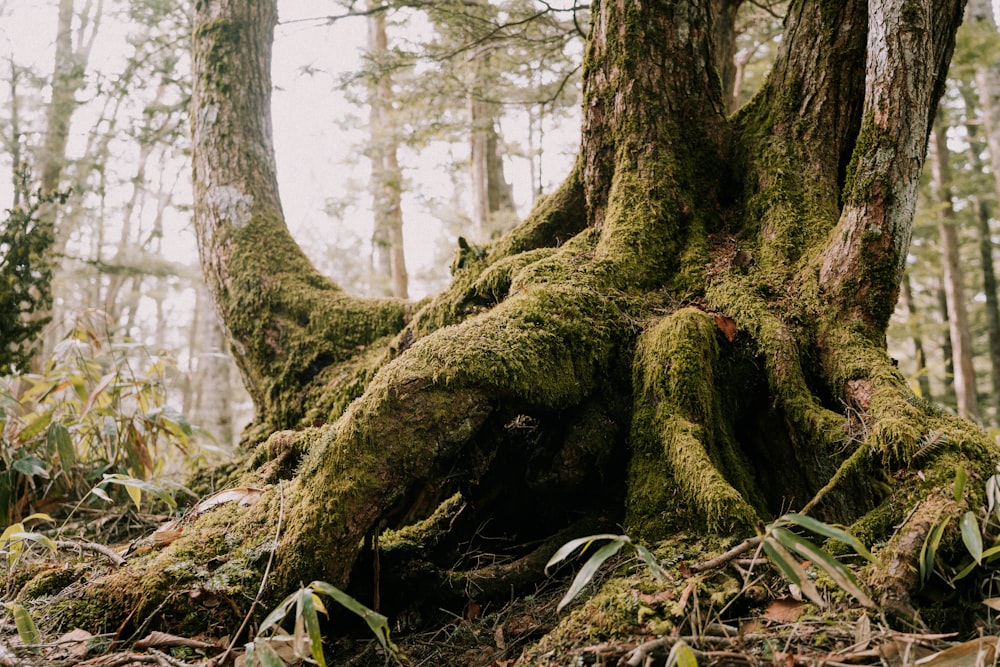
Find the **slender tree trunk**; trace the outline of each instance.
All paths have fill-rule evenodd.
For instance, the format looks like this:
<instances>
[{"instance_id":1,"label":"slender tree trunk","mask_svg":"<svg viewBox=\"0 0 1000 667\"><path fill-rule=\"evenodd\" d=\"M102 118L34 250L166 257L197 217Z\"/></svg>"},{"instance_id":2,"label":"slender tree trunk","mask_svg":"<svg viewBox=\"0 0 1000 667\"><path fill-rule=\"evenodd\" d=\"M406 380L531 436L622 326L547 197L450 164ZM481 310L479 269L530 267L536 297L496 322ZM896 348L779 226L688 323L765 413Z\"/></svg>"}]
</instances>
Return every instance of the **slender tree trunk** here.
<instances>
[{"instance_id":1,"label":"slender tree trunk","mask_svg":"<svg viewBox=\"0 0 1000 667\"><path fill-rule=\"evenodd\" d=\"M971 334L964 292L957 228L952 200L949 157L945 124L939 120L934 127L934 141L932 145L932 167L934 183L939 203L939 231L943 272L943 282L948 314L950 339L953 357L954 383L959 415L976 421L980 420L972 355Z\"/></svg>"},{"instance_id":2,"label":"slender tree trunk","mask_svg":"<svg viewBox=\"0 0 1000 667\"><path fill-rule=\"evenodd\" d=\"M1000 423L1000 304L998 298L993 256L993 247L989 207L986 201L975 197L975 203L979 220L980 248L983 274L992 380L994 417L996 423ZM1000 196L1000 176L997 172L1000 167L1000 140L997 136L1000 132L1000 75L996 72L997 61L994 57L990 63L984 57L977 65L975 71L975 82L978 93L978 106L982 115L982 125L990 159L990 169L994 177L994 197ZM996 42L996 26L992 4L989 0L971 0L966 9L966 22L992 32ZM973 164L981 168L978 150L975 152ZM968 128L971 137L975 137L977 128L972 124ZM967 103L967 115L971 115L971 104Z\"/></svg>"},{"instance_id":3,"label":"slender tree trunk","mask_svg":"<svg viewBox=\"0 0 1000 667\"><path fill-rule=\"evenodd\" d=\"M198 290L195 306L197 312L195 317L196 327L193 337L197 337L197 347L193 349L192 354L197 354L197 362L191 380L193 387L192 404L188 413L192 422L208 432L219 445L227 449L234 445L234 436L230 360L227 350L227 341L214 309L212 296L203 284Z\"/></svg>"},{"instance_id":4,"label":"slender tree trunk","mask_svg":"<svg viewBox=\"0 0 1000 667\"><path fill-rule=\"evenodd\" d=\"M369 3L371 13L368 17L368 53L375 67L375 79L369 91L372 172L371 179L375 217L373 237L374 260L379 274L388 281L390 295L403 299L407 298L408 284L403 242L403 223L401 199L402 176L397 157L397 131L392 117L393 97L391 73L387 66L388 50L384 12L374 11L375 5Z\"/></svg>"},{"instance_id":5,"label":"slender tree trunk","mask_svg":"<svg viewBox=\"0 0 1000 667\"><path fill-rule=\"evenodd\" d=\"M954 354L952 347L950 316L948 309L948 300L946 294L945 283L943 275L939 279L937 292L938 304L938 309L944 329L942 334L941 347L942 360L944 371L942 400L947 404L957 406L957 399L955 383Z\"/></svg>"},{"instance_id":6,"label":"slender tree trunk","mask_svg":"<svg viewBox=\"0 0 1000 667\"><path fill-rule=\"evenodd\" d=\"M473 198L473 220L478 228L480 237L485 240L502 231L496 227L510 221L514 210L512 186L506 181L500 149L500 137L496 127L499 114L499 105L488 99L490 86L489 73L489 53L476 55L470 64L471 85L468 103L471 132L470 137L470 168Z\"/></svg>"},{"instance_id":7,"label":"slender tree trunk","mask_svg":"<svg viewBox=\"0 0 1000 667\"><path fill-rule=\"evenodd\" d=\"M914 349L914 366L921 397L927 400L932 400L931 389L922 337L919 330L919 320L918 311L913 298L911 283L908 273L904 273L900 295L900 301L908 316L908 324L912 331L912 341Z\"/></svg>"}]
</instances>

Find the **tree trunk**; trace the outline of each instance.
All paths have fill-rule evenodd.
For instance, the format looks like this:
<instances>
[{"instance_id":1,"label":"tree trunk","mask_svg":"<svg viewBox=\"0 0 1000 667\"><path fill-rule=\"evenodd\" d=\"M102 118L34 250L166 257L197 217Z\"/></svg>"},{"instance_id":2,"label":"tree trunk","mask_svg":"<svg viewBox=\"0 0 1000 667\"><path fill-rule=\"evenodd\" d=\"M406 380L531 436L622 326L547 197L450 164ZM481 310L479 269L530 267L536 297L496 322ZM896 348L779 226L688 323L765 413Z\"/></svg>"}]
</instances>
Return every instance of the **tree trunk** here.
<instances>
[{"instance_id":1,"label":"tree trunk","mask_svg":"<svg viewBox=\"0 0 1000 667\"><path fill-rule=\"evenodd\" d=\"M909 326L914 328L912 339L914 350L914 359L915 373L920 391L920 397L932 401L931 389L922 337L917 328L919 320L918 311L912 295L911 283L909 279L909 274L904 274L900 294L900 302L907 313Z\"/></svg>"},{"instance_id":2,"label":"tree trunk","mask_svg":"<svg viewBox=\"0 0 1000 667\"><path fill-rule=\"evenodd\" d=\"M388 51L384 12L374 10L375 5L369 2L368 31L368 51L375 67L375 81L371 84L369 93L372 173L371 181L375 218L373 241L376 268L381 277L388 279L391 296L406 300L408 291L408 277L405 264L401 196L402 176L397 157L397 131L392 119L393 97L391 74L385 63Z\"/></svg>"},{"instance_id":3,"label":"tree trunk","mask_svg":"<svg viewBox=\"0 0 1000 667\"><path fill-rule=\"evenodd\" d=\"M993 384L993 400L996 423L1000 423L1000 311L994 267L989 209L986 201L978 201L978 208L980 232L980 250L983 267L990 355ZM975 84L978 91L978 103L982 116L982 127L989 152L991 171L994 177L994 196L1000 195L1000 176L997 172L1000 167L1000 89L1000 78L996 71L997 61L983 57L975 68ZM973 0L967 5L966 21L976 27L987 30L994 36L993 42L997 42L995 21L992 4L987 0ZM970 124L970 136L975 136L975 126ZM975 165L980 161L977 153Z\"/></svg>"},{"instance_id":4,"label":"tree trunk","mask_svg":"<svg viewBox=\"0 0 1000 667\"><path fill-rule=\"evenodd\" d=\"M208 433L219 446L227 450L234 445L234 434L230 361L228 354L225 334L215 314L211 295L203 285L198 291L195 306L196 312L192 338L198 340L192 347L192 354L197 353L196 365L191 374L193 389L190 408L185 408L185 414L189 415L192 422Z\"/></svg>"},{"instance_id":5,"label":"tree trunk","mask_svg":"<svg viewBox=\"0 0 1000 667\"><path fill-rule=\"evenodd\" d=\"M990 218L990 207L986 200L975 194L969 196L970 205L977 215L980 258L983 277L984 304L992 386L992 395L993 425L1000 425L1000 301L998 301L997 285ZM966 131L969 137L968 156L973 171L985 173L981 157L982 141L978 140L980 127L972 121L977 107L970 92L964 86L962 92L966 110ZM966 21L970 21L970 15L975 16L974 7L971 3L966 10ZM995 32L995 25L992 20L992 6L989 6L989 24ZM980 101L985 101L985 96L980 90Z\"/></svg>"},{"instance_id":6,"label":"tree trunk","mask_svg":"<svg viewBox=\"0 0 1000 667\"><path fill-rule=\"evenodd\" d=\"M191 596L163 597L179 575L178 559L202 563L229 600L253 599L271 538L281 532L267 580L268 603L310 579L322 579L372 599L363 546L379 539L426 591L465 589L476 573L456 572L447 552L405 546L410 537L441 526L439 541L472 539L485 520L524 546L564 530L582 515L621 521L632 536L656 541L678 533L740 537L792 506L846 524L867 544L880 544L868 580L891 611L907 611L922 546L932 526L980 501L982 491L969 483L960 501L951 492L957 466L985 479L997 458L975 426L916 400L885 351L885 332L901 281L928 134L961 14L961 0L792 1L777 61L763 91L734 117L727 117L715 57L713 1L595 2L584 70L584 122L579 160L567 180L512 232L484 248L460 246L453 285L411 316L399 300L352 300L311 268L286 233L276 189L270 131L268 70L274 1L205 0L196 12L194 121L196 222L204 267L245 379L266 424L252 432L251 444L280 424L301 429L273 433L253 454L241 484L269 488L249 511L232 507L206 514L170 546L86 589L139 618L154 609L166 619L195 615ZM506 599L513 583L493 578L492 589ZM409 533L394 532L431 516Z\"/></svg>"},{"instance_id":7,"label":"tree trunk","mask_svg":"<svg viewBox=\"0 0 1000 667\"><path fill-rule=\"evenodd\" d=\"M933 148L933 177L939 205L939 232L944 291L948 314L949 334L953 358L954 384L959 415L978 422L979 416L975 376L972 360L971 334L964 292L963 281L959 252L959 242L951 192L949 157L945 124L939 120L935 125Z\"/></svg>"}]
</instances>

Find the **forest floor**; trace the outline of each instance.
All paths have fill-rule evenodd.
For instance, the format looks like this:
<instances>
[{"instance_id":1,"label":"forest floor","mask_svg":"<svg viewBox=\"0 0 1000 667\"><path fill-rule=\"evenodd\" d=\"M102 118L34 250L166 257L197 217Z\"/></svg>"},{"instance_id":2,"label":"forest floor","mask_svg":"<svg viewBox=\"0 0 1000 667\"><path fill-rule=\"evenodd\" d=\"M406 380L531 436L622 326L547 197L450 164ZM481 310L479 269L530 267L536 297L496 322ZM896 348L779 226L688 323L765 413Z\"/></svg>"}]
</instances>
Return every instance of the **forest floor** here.
<instances>
[{"instance_id":1,"label":"forest floor","mask_svg":"<svg viewBox=\"0 0 1000 667\"><path fill-rule=\"evenodd\" d=\"M594 591L612 579L634 602L634 623L616 624L613 632L602 632L593 597L557 614L557 605L569 586L567 578L547 578L534 594L481 605L471 600L460 611L432 610L391 620L393 639L406 664L415 667L491 667L596 665L602 667L719 666L836 667L868 665L886 667L983 667L997 664L999 639L992 626L983 624L964 635L932 633L921 627L901 632L898 621L890 625L883 614L831 600L825 610L798 599L797 591L762 567L751 592L745 587L737 612L706 612L696 602L680 601L687 614L662 625L658 635L650 618L670 616L664 610L678 607L671 594L655 592L635 578L617 576L631 566L624 560L604 568L587 590ZM25 541L14 560L9 558L2 599L8 611L0 622L0 665L49 665L57 667L119 667L145 665L164 667L241 667L246 664L245 643L254 638L241 633L229 651L230 636L177 636L151 630L153 623L139 623L139 630L94 636L82 629L61 627L58 619L45 616L45 604L19 602L17 584L41 572L79 571L82 566L97 574L121 565L114 558L149 541L149 536L162 530L166 517L129 513L83 515L76 526L90 534L88 538L66 539L67 524L62 525L56 554L37 541ZM326 665L361 667L394 664L382 646L362 629L324 642ZM292 629L292 635L266 639L280 660L267 666L311 664L307 632ZM101 543L118 545L101 550Z\"/></svg>"}]
</instances>

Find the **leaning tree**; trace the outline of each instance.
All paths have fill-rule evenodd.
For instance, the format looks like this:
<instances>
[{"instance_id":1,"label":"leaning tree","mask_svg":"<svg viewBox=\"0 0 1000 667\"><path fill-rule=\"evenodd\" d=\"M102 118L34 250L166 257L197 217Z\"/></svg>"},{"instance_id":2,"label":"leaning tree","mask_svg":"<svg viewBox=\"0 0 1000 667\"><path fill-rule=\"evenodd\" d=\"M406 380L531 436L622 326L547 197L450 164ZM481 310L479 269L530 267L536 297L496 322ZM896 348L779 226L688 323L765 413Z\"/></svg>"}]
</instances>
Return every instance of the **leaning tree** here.
<instances>
[{"instance_id":1,"label":"leaning tree","mask_svg":"<svg viewBox=\"0 0 1000 667\"><path fill-rule=\"evenodd\" d=\"M313 268L287 231L278 194L270 118L270 59L276 0L198 0L194 28L193 146L196 224L202 264L259 418L245 436L246 456L233 474L244 484L268 489L252 507L219 506L186 526L180 540L86 586L64 610L75 619L156 616L160 625L181 627L213 599L212 613L245 611L270 561L266 586L271 601L313 578L367 594L379 549L391 534L410 585L476 582L507 597L511 584L538 576L539 549L519 552L525 560L463 574L446 568L416 542L448 543L448 530L473 534L487 519L524 543L550 545L600 515L649 542L688 532L741 538L788 507L847 524L869 545L879 543L869 582L889 609L908 612L917 576L912 566L930 528L982 501L981 484L970 483L957 501L950 486L957 468L980 480L991 473L995 454L978 429L915 398L885 351L885 332L901 281L927 139L962 14L963 0L792 0L779 53L765 86L745 107L727 116L720 60L731 56L733 15L741 0L600 0L594 3L584 73L583 127L579 154L570 176L511 233L483 248L459 242L451 287L427 302L354 298Z\"/></svg>"}]
</instances>

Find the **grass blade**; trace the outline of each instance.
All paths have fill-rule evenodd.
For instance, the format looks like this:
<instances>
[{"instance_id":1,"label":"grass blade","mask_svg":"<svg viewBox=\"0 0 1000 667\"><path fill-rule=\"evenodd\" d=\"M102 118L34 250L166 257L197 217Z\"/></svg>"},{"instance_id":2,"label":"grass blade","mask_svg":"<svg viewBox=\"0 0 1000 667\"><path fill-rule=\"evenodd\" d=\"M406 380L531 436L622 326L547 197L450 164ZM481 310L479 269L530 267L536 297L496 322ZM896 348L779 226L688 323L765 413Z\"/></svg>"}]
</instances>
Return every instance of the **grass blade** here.
<instances>
[{"instance_id":1,"label":"grass blade","mask_svg":"<svg viewBox=\"0 0 1000 667\"><path fill-rule=\"evenodd\" d=\"M861 587L856 578L848 567L810 541L784 529L778 528L773 531L781 534L776 536L782 544L808 560L828 574L836 584L841 589L854 597L866 607L874 609L878 606Z\"/></svg>"},{"instance_id":2,"label":"grass blade","mask_svg":"<svg viewBox=\"0 0 1000 667\"><path fill-rule=\"evenodd\" d=\"M42 638L33 620L27 610L20 604L14 603L9 606L13 614L16 628L19 637L24 644L31 646L36 646L42 643Z\"/></svg>"},{"instance_id":3,"label":"grass blade","mask_svg":"<svg viewBox=\"0 0 1000 667\"><path fill-rule=\"evenodd\" d=\"M870 562L874 562L874 557L866 547L857 538L846 531L803 514L790 513L781 517L799 526L824 537L838 541L850 547L857 553Z\"/></svg>"},{"instance_id":4,"label":"grass blade","mask_svg":"<svg viewBox=\"0 0 1000 667\"><path fill-rule=\"evenodd\" d=\"M603 563L621 550L626 543L625 539L619 539L618 535L613 540L607 543L591 556L575 577L569 589L557 606L557 613L573 600L592 579L594 575Z\"/></svg>"},{"instance_id":5,"label":"grass blade","mask_svg":"<svg viewBox=\"0 0 1000 667\"><path fill-rule=\"evenodd\" d=\"M325 658L322 645L322 639L320 631L317 611L314 602L312 589L306 589L301 597L302 605L302 614L304 618L306 628L311 644L311 654L315 662L322 667L326 667Z\"/></svg>"},{"instance_id":6,"label":"grass blade","mask_svg":"<svg viewBox=\"0 0 1000 667\"><path fill-rule=\"evenodd\" d=\"M798 586L806 597L820 608L825 608L825 602L816 587L796 557L784 546L777 540L772 529L772 533L766 536L762 543L765 553L790 582Z\"/></svg>"},{"instance_id":7,"label":"grass blade","mask_svg":"<svg viewBox=\"0 0 1000 667\"><path fill-rule=\"evenodd\" d=\"M546 564L545 569L546 575L551 567L565 559L582 545L585 549L593 542L599 540L628 540L627 536L610 534L599 534L573 539L561 546Z\"/></svg>"}]
</instances>

